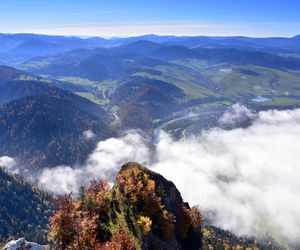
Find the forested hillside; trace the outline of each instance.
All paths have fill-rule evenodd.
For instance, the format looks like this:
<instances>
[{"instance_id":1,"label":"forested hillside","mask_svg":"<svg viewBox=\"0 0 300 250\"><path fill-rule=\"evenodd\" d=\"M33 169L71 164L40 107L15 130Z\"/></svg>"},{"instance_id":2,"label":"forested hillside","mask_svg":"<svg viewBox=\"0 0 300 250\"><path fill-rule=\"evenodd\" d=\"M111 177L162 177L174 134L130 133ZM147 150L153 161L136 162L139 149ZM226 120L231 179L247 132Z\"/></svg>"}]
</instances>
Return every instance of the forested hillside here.
<instances>
[{"instance_id":1,"label":"forested hillside","mask_svg":"<svg viewBox=\"0 0 300 250\"><path fill-rule=\"evenodd\" d=\"M21 177L9 174L5 170L0 167L0 240L0 244L5 242L10 238L26 237L27 239L41 243L46 243L49 226L48 221L53 212L52 199L51 195L39 189Z\"/></svg>"}]
</instances>

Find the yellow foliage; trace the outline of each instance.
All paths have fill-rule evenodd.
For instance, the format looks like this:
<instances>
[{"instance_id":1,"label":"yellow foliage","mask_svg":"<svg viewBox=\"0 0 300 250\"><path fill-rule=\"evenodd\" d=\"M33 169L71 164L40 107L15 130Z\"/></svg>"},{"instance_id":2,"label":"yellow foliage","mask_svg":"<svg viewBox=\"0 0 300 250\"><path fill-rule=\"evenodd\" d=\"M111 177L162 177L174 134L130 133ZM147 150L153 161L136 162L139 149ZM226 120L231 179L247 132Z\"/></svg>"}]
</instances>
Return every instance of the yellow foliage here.
<instances>
[{"instance_id":1,"label":"yellow foliage","mask_svg":"<svg viewBox=\"0 0 300 250\"><path fill-rule=\"evenodd\" d=\"M140 216L138 221L136 222L139 224L143 226L144 230L145 233L147 234L151 231L152 221L149 217L145 216Z\"/></svg>"},{"instance_id":2,"label":"yellow foliage","mask_svg":"<svg viewBox=\"0 0 300 250\"><path fill-rule=\"evenodd\" d=\"M210 237L211 235L211 231L209 229L205 228L203 228L202 233L203 231L203 236L206 237Z\"/></svg>"}]
</instances>

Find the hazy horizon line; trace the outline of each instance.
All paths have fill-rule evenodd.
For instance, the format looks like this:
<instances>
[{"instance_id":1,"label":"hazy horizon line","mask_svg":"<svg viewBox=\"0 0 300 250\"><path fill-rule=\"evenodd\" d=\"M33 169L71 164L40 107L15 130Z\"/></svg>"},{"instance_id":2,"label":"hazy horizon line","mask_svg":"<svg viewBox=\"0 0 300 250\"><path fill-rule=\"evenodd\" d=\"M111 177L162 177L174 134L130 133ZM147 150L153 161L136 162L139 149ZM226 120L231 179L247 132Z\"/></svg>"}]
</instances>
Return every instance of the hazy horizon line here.
<instances>
[{"instance_id":1,"label":"hazy horizon line","mask_svg":"<svg viewBox=\"0 0 300 250\"><path fill-rule=\"evenodd\" d=\"M122 35L110 36L91 35L69 34L49 34L45 33L25 32L1 32L0 30L0 35L32 35L49 36L56 37L54 36L67 37L76 37L84 39L96 37L98 38L109 39L120 39L124 38L143 37L149 36L166 37L179 37L177 38L184 37L211 37L220 38L225 37L223 38L230 37L237 37L258 38L293 38L299 35L300 34L296 34L291 36L278 35L270 36L240 35L205 35L201 34L197 35L187 35L181 34L183 35L175 34L167 34L143 33L136 35L120 36Z\"/></svg>"}]
</instances>

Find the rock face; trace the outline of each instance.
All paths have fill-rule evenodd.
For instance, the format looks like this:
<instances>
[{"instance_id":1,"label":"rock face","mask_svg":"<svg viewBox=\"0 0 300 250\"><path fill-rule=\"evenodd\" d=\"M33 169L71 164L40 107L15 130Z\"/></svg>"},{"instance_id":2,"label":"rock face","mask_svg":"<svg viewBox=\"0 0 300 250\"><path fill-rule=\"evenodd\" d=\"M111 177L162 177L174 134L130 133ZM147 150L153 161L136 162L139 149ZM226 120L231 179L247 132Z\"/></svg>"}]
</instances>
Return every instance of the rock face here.
<instances>
[{"instance_id":1,"label":"rock face","mask_svg":"<svg viewBox=\"0 0 300 250\"><path fill-rule=\"evenodd\" d=\"M3 250L45 250L47 249L43 246L33 242L27 242L25 238L21 238L17 240L13 240L9 242L4 246Z\"/></svg>"},{"instance_id":2,"label":"rock face","mask_svg":"<svg viewBox=\"0 0 300 250\"><path fill-rule=\"evenodd\" d=\"M136 225L144 224L140 222L141 218L146 217L150 219L152 224L150 231L142 234L143 235L136 234L142 246L141 249L168 249L172 250L179 249L197 250L202 248L202 217L199 211L195 208L190 208L189 204L184 202L180 193L174 184L166 179L162 176L133 162L123 165L117 177L117 182L112 190L119 194L119 204L124 204L116 208L117 209L124 207L128 218L132 218L132 221L137 220ZM130 220L127 220L127 225L130 230ZM131 232L139 231L138 226ZM131 208L129 212L127 206Z\"/></svg>"}]
</instances>

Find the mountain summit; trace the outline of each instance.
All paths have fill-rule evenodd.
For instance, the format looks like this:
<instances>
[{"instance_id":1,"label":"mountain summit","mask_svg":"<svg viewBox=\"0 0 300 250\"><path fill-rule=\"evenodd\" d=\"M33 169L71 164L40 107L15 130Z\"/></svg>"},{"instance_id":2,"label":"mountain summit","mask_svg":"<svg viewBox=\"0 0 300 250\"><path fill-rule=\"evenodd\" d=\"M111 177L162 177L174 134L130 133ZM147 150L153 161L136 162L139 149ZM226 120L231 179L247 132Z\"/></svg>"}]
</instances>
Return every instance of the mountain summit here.
<instances>
[{"instance_id":1,"label":"mountain summit","mask_svg":"<svg viewBox=\"0 0 300 250\"><path fill-rule=\"evenodd\" d=\"M51 219L52 233L54 237L54 241L64 249L79 249L83 246L87 249L192 249L201 249L202 245L202 217L199 211L195 208L190 208L188 204L184 202L179 192L173 183L167 180L162 176L147 169L136 163L130 163L124 164L117 176L115 185L110 189L107 182L103 181L97 182L92 182L89 187L81 190L78 200L74 200L69 196L65 197L60 203L60 208Z\"/></svg>"}]
</instances>

